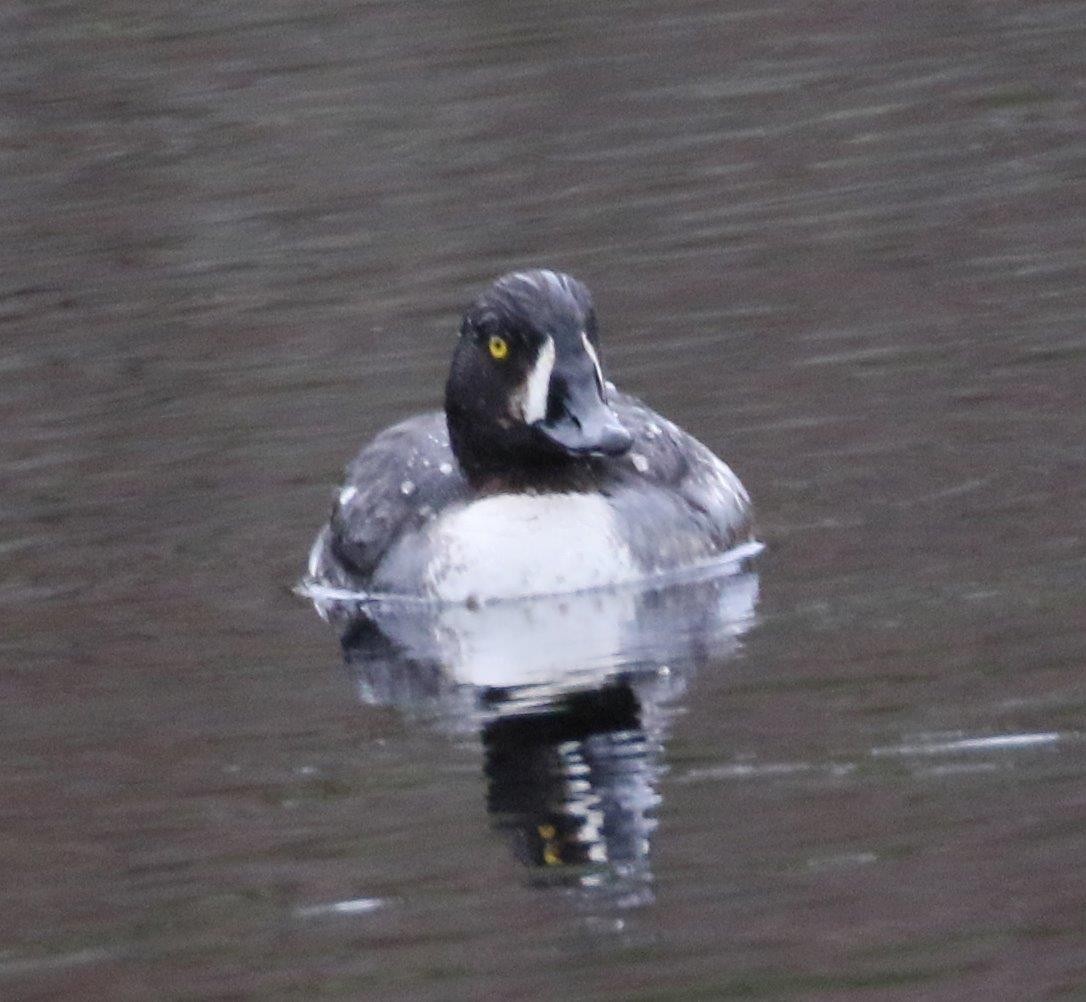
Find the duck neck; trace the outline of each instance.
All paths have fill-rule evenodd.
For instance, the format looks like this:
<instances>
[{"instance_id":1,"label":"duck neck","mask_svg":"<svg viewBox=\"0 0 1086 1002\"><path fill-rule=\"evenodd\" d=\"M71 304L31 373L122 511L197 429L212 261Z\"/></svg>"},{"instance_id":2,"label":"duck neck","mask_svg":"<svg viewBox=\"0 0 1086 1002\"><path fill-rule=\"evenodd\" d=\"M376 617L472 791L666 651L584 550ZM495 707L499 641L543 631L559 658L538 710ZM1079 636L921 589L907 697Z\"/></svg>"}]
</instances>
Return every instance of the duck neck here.
<instances>
[{"instance_id":1,"label":"duck neck","mask_svg":"<svg viewBox=\"0 0 1086 1002\"><path fill-rule=\"evenodd\" d=\"M446 409L446 417L451 449L467 481L474 489L491 493L506 490L571 491L590 489L596 478L596 462L586 458L571 457L539 448L533 440L529 429L500 438L478 432L478 426L454 406Z\"/></svg>"}]
</instances>

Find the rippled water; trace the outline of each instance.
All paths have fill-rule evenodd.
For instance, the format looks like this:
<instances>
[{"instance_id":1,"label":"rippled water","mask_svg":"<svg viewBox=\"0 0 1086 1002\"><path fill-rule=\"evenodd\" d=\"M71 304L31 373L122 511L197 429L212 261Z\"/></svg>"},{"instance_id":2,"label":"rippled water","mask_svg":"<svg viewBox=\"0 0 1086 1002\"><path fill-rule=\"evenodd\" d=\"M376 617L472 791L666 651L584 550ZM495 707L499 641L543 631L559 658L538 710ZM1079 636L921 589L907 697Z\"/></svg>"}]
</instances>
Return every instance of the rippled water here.
<instances>
[{"instance_id":1,"label":"rippled water","mask_svg":"<svg viewBox=\"0 0 1086 1002\"><path fill-rule=\"evenodd\" d=\"M0 993L4 998L537 998L1072 998L1086 991L1086 725L1086 98L1081 77L1086 15L1082 3L588 4L110 3L12 3L0 10L0 643L1 660ZM340 639L293 591L345 460L391 420L438 403L459 307L496 273L529 263L568 268L595 290L609 374L708 443L734 466L756 499L765 554L724 590L545 609L535 619L422 625L396 618Z\"/></svg>"}]
</instances>

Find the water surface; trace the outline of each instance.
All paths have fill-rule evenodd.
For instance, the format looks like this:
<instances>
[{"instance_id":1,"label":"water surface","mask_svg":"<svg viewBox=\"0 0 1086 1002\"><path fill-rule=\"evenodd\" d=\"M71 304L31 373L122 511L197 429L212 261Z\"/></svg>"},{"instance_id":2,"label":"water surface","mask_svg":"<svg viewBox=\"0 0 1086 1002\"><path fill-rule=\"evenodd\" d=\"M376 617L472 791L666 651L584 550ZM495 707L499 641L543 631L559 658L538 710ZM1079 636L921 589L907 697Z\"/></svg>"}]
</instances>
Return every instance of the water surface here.
<instances>
[{"instance_id":1,"label":"water surface","mask_svg":"<svg viewBox=\"0 0 1086 1002\"><path fill-rule=\"evenodd\" d=\"M581 4L129 3L10 3L0 15L0 686L4 709L0 993L6 998L641 998L1077 998L1085 986L1086 646L1086 110L1081 76L1086 12L1069 2ZM754 495L762 540L754 613L726 643L717 632L669 676L649 669L660 649L608 649L621 670L564 698L563 723L471 705L452 715L436 672L438 704L379 698L380 651L348 648L292 591L347 458L383 425L438 402L460 306L497 273L528 264L570 269L595 290L609 374L720 452ZM567 838L569 783L589 771L588 797L625 819L603 843L627 870L597 894L562 847L600 845L583 827Z\"/></svg>"}]
</instances>

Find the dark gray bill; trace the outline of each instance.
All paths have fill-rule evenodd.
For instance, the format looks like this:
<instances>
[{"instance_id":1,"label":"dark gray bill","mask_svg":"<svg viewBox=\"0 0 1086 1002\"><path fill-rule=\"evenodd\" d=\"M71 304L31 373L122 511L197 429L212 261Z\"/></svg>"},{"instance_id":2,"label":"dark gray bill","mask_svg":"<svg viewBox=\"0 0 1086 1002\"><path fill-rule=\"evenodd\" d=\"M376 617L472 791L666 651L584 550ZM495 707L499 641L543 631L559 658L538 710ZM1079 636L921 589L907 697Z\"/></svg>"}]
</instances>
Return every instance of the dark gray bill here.
<instances>
[{"instance_id":1,"label":"dark gray bill","mask_svg":"<svg viewBox=\"0 0 1086 1002\"><path fill-rule=\"evenodd\" d=\"M632 437L620 422L612 409L603 401L594 380L566 392L556 415L535 423L533 427L551 443L569 455L595 455L618 456L628 451L632 444Z\"/></svg>"}]
</instances>

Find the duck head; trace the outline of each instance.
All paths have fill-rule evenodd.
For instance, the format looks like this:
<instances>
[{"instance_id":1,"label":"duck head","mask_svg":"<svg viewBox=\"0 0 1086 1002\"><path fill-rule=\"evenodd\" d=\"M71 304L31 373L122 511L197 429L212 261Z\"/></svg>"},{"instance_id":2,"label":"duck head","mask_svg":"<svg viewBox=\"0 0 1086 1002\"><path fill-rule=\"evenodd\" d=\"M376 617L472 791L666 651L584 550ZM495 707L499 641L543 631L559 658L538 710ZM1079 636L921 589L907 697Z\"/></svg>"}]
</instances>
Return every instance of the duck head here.
<instances>
[{"instance_id":1,"label":"duck head","mask_svg":"<svg viewBox=\"0 0 1086 1002\"><path fill-rule=\"evenodd\" d=\"M464 315L446 389L445 406L452 447L461 466L470 477L534 466L621 455L629 449L633 440L607 402L607 391L600 362L595 311L586 286L567 275L544 270L512 272L500 278L470 305Z\"/></svg>"}]
</instances>

